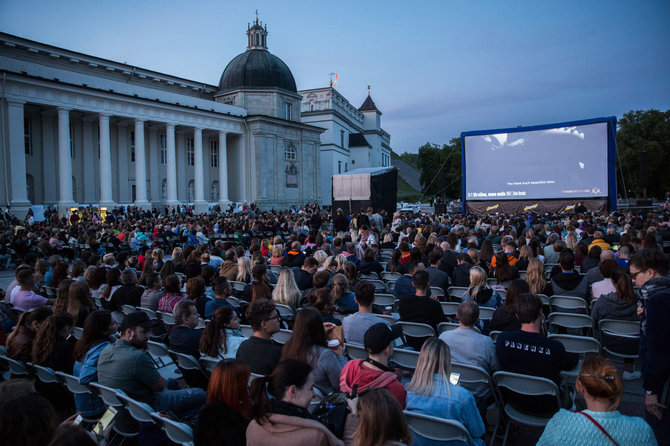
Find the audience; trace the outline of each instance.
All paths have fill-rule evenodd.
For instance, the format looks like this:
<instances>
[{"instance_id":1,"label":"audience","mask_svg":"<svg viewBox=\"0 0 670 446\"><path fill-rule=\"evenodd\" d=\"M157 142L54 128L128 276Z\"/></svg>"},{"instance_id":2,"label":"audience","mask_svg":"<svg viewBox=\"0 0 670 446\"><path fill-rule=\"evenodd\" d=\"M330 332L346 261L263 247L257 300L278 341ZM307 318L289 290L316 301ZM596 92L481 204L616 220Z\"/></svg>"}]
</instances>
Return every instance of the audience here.
<instances>
[{"instance_id":1,"label":"audience","mask_svg":"<svg viewBox=\"0 0 670 446\"><path fill-rule=\"evenodd\" d=\"M588 286L586 277L580 275L574 268L574 254L568 249L562 251L558 262L561 272L552 277L551 282L553 292L558 295L566 295L580 297L586 300L587 296ZM584 267L582 266L582 272Z\"/></svg>"},{"instance_id":2,"label":"audience","mask_svg":"<svg viewBox=\"0 0 670 446\"><path fill-rule=\"evenodd\" d=\"M41 307L32 311L22 313L16 324L16 328L11 332L6 341L7 351L7 356L13 359L25 362L32 362L32 351L35 338L41 326L54 312L49 308Z\"/></svg>"},{"instance_id":3,"label":"audience","mask_svg":"<svg viewBox=\"0 0 670 446\"><path fill-rule=\"evenodd\" d=\"M447 320L437 299L428 297L429 283L428 273L423 270L417 270L413 277L412 286L416 291L414 296L405 296L400 298L398 307L401 320L405 321L429 324L436 330L439 323Z\"/></svg>"},{"instance_id":4,"label":"audience","mask_svg":"<svg viewBox=\"0 0 670 446\"><path fill-rule=\"evenodd\" d=\"M199 314L195 304L189 300L182 300L176 304L173 314L175 325L169 336L169 340L171 349L177 352L193 356L196 359L200 357L200 340L204 330L196 328L199 323Z\"/></svg>"},{"instance_id":5,"label":"audience","mask_svg":"<svg viewBox=\"0 0 670 446\"><path fill-rule=\"evenodd\" d=\"M374 297L375 287L371 282L365 281L360 281L355 290L355 301L358 305L358 312L345 317L342 321L343 332L346 342L360 344L362 345L365 333L371 326L380 323L386 323L383 319L373 314L373 305L375 301L375 295Z\"/></svg>"}]
</instances>

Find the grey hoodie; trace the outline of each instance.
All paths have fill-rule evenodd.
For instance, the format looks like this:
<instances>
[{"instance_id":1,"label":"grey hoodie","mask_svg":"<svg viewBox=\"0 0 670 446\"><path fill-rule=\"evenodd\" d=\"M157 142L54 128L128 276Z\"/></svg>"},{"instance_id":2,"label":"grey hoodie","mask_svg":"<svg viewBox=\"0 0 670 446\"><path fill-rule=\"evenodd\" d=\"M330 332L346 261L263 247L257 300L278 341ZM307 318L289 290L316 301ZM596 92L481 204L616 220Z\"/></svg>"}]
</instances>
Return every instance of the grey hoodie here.
<instances>
[{"instance_id":1,"label":"grey hoodie","mask_svg":"<svg viewBox=\"0 0 670 446\"><path fill-rule=\"evenodd\" d=\"M637 313L637 308L638 304L637 299L631 304L617 296L616 291L600 296L596 301L592 310L592 317L596 324L602 319L633 320L639 320Z\"/></svg>"}]
</instances>

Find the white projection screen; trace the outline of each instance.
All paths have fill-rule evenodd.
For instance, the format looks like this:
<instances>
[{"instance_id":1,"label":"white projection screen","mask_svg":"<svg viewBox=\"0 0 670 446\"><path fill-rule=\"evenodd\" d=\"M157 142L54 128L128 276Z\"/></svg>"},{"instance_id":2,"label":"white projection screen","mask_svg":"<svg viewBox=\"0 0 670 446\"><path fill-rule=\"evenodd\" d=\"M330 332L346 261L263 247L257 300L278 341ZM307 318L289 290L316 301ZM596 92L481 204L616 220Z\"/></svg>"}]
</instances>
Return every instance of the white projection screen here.
<instances>
[{"instance_id":1,"label":"white projection screen","mask_svg":"<svg viewBox=\"0 0 670 446\"><path fill-rule=\"evenodd\" d=\"M609 193L608 153L610 148L608 144L609 122L596 122L578 125L524 129L511 129L489 133L479 132L462 133L464 173L464 199L470 201L487 201L598 198L607 197Z\"/></svg>"}]
</instances>

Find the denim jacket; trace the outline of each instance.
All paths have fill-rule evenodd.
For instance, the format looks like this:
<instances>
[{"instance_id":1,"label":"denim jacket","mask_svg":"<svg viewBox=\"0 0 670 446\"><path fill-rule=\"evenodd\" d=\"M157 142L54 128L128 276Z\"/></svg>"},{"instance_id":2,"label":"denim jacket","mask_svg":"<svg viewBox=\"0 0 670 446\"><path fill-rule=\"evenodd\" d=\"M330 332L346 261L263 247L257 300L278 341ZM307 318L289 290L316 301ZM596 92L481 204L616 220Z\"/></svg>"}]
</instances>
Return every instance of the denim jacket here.
<instances>
[{"instance_id":1,"label":"denim jacket","mask_svg":"<svg viewBox=\"0 0 670 446\"><path fill-rule=\"evenodd\" d=\"M95 346L88 351L81 362L77 360L74 365L73 375L79 378L79 383L86 384L98 381L97 374L97 368L99 356L102 351L110 342L105 341ZM95 395L87 394L74 394L77 411L82 412L82 416L92 416L101 414L105 409L104 405Z\"/></svg>"},{"instance_id":2,"label":"denim jacket","mask_svg":"<svg viewBox=\"0 0 670 446\"><path fill-rule=\"evenodd\" d=\"M481 438L485 433L485 427L478 410L473 395L465 388L453 385L443 376L435 374L433 390L430 395L424 395L408 392L407 397L407 410L441 418L455 420L461 422L469 432L474 444L478 446L485 446ZM415 435L413 446L454 445L463 444L459 442L437 442ZM449 393L446 392L449 387Z\"/></svg>"}]
</instances>

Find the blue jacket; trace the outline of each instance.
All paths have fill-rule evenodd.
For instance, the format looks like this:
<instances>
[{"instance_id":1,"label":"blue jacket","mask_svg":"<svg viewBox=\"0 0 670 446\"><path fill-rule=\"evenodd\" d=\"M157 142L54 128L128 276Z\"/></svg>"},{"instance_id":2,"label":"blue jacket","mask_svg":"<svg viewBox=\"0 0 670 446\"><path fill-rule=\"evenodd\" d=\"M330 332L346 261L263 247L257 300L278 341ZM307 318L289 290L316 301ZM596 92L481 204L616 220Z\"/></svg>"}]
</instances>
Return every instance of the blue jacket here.
<instances>
[{"instance_id":1,"label":"blue jacket","mask_svg":"<svg viewBox=\"0 0 670 446\"><path fill-rule=\"evenodd\" d=\"M97 372L98 361L100 354L105 347L111 343L105 341L95 346L88 351L81 362L77 361L74 363L73 375L79 378L80 385L98 381ZM96 396L88 394L75 394L74 397L77 411L82 412L82 416L93 416L102 414L105 410L105 406Z\"/></svg>"},{"instance_id":2,"label":"blue jacket","mask_svg":"<svg viewBox=\"0 0 670 446\"><path fill-rule=\"evenodd\" d=\"M423 414L461 422L469 432L474 444L481 446L485 444L481 438L485 433L485 427L473 396L468 389L453 385L444 377L435 373L433 390L430 395L423 395L407 392L407 410ZM461 445L461 442L436 442L414 434L413 446ZM447 386L450 392L447 393Z\"/></svg>"}]
</instances>

